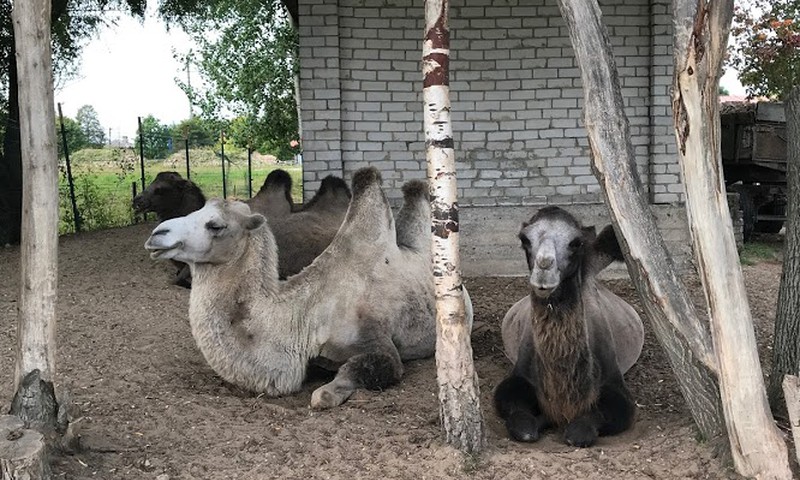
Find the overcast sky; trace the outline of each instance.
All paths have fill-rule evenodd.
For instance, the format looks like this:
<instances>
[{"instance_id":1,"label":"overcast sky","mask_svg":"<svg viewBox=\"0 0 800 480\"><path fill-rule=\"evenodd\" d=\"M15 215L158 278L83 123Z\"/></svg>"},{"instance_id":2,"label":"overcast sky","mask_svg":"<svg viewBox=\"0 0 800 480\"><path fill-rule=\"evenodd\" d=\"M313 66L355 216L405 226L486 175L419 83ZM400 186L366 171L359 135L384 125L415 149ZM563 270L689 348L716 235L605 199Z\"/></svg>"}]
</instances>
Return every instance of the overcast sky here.
<instances>
[{"instance_id":1,"label":"overcast sky","mask_svg":"<svg viewBox=\"0 0 800 480\"><path fill-rule=\"evenodd\" d=\"M137 129L137 117L151 114L166 124L176 123L189 117L189 102L184 93L176 86L175 77L186 78L185 67L173 59L173 50L185 54L193 44L177 26L168 32L163 22L151 15L143 25L128 16L123 15L116 27L106 28L84 48L79 76L56 91L56 102L61 102L64 115L74 118L77 111L82 105L92 105L97 112L100 122L113 140L123 135L133 138ZM732 95L744 95L745 91L736 78L735 72L729 71L722 77L722 83Z\"/></svg>"},{"instance_id":2,"label":"overcast sky","mask_svg":"<svg viewBox=\"0 0 800 480\"><path fill-rule=\"evenodd\" d=\"M117 26L105 29L84 48L78 77L64 85L55 92L56 103L61 102L64 115L74 118L77 111L82 105L91 105L97 111L100 123L105 127L107 136L110 127L112 140L119 138L120 134L132 137L137 129L137 117L151 114L167 125L189 117L189 103L187 97L176 85L174 77L186 78L186 69L173 58L173 49L181 53L187 52L193 44L177 26L168 33L163 22L155 18L148 18L143 25L128 16L123 15Z\"/></svg>"}]
</instances>

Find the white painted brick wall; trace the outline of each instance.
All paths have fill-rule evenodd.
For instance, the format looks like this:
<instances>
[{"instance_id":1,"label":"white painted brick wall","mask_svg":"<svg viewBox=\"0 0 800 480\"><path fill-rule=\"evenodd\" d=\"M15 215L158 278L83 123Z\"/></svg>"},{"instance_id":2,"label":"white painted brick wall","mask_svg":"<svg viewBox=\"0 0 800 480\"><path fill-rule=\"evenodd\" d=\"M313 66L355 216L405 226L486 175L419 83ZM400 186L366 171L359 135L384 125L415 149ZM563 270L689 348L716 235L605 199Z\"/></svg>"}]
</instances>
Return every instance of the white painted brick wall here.
<instances>
[{"instance_id":1,"label":"white painted brick wall","mask_svg":"<svg viewBox=\"0 0 800 480\"><path fill-rule=\"evenodd\" d=\"M601 203L600 189L590 171L589 149L582 117L583 93L566 28L554 0L458 0L451 2L451 93L453 125L459 183L459 203L465 206ZM303 131L305 191L310 196L325 175L332 173L349 177L356 169L370 164L382 169L389 198L399 199L399 187L408 179L425 177L425 166L420 65L423 12L421 3L410 0L300 0L301 103ZM672 127L669 92L671 81L671 20L668 0L613 0L603 2L603 13L615 54L639 173L653 203L679 202L682 195Z\"/></svg>"}]
</instances>

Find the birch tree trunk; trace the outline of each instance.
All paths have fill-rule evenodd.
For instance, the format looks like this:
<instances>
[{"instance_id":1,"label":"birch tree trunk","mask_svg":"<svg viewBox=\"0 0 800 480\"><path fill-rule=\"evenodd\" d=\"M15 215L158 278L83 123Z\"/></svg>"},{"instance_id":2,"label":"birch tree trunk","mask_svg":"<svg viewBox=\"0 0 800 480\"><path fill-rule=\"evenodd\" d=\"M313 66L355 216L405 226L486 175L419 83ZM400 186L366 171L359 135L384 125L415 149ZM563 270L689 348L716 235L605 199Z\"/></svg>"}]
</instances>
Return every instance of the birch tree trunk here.
<instances>
[{"instance_id":1,"label":"birch tree trunk","mask_svg":"<svg viewBox=\"0 0 800 480\"><path fill-rule=\"evenodd\" d=\"M436 299L437 334L436 357L441 419L448 443L468 453L480 451L484 444L483 420L480 408L478 381L474 367L470 340L471 328L466 319L460 272L459 249L459 224L454 153L449 96L449 53L448 0L425 0L425 29L423 45L423 78L424 124L432 214L433 270Z\"/></svg>"},{"instance_id":2,"label":"birch tree trunk","mask_svg":"<svg viewBox=\"0 0 800 480\"><path fill-rule=\"evenodd\" d=\"M672 103L679 158L686 195L686 204L695 254L709 309L712 337L719 366L719 379L722 402L735 468L742 476L762 478L791 478L786 447L770 413L757 351L751 316L728 209L721 167L718 89L721 64L725 51L733 9L733 1L673 0L674 69Z\"/></svg>"},{"instance_id":3,"label":"birch tree trunk","mask_svg":"<svg viewBox=\"0 0 800 480\"><path fill-rule=\"evenodd\" d=\"M602 189L626 259L627 266L659 341L666 353L694 419L704 437L715 444L724 442L725 430L716 377L716 363L709 333L697 315L685 288L677 276L676 268L668 252L646 200L646 195L637 171L615 63L606 29L602 22L601 12L596 0L559 0L559 6L568 27L577 62L581 70L584 93L585 124L592 153L593 169Z\"/></svg>"},{"instance_id":4,"label":"birch tree trunk","mask_svg":"<svg viewBox=\"0 0 800 480\"><path fill-rule=\"evenodd\" d=\"M782 384L785 374L800 376L800 226L798 222L800 218L800 87L795 87L785 100L787 151L787 172L788 202L785 243L782 275L778 298L773 347L773 359L768 392L773 411L782 409Z\"/></svg>"},{"instance_id":5,"label":"birch tree trunk","mask_svg":"<svg viewBox=\"0 0 800 480\"><path fill-rule=\"evenodd\" d=\"M52 385L55 362L55 308L57 281L58 180L50 25L51 2L47 0L16 1L13 6L12 17L15 38L18 75L23 185L21 263L21 284L16 365L14 383L15 395L23 400L14 402L12 413L19 415L26 424L55 421L55 400Z\"/></svg>"}]
</instances>

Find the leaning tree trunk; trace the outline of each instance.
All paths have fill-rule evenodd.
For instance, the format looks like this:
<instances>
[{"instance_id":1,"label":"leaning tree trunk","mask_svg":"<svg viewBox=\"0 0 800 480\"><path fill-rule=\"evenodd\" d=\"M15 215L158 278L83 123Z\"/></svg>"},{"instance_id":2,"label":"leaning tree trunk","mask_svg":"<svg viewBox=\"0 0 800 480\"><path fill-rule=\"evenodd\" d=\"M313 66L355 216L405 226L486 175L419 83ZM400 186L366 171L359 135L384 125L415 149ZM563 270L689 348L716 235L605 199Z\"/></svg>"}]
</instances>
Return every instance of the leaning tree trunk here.
<instances>
[{"instance_id":1,"label":"leaning tree trunk","mask_svg":"<svg viewBox=\"0 0 800 480\"><path fill-rule=\"evenodd\" d=\"M17 53L23 186L23 200L21 263L21 284L16 365L14 381L15 400L12 406L12 413L20 416L26 424L49 430L55 429L55 397L52 385L55 363L55 309L57 278L58 177L50 32L50 14L51 2L47 0L30 0L13 4L12 17Z\"/></svg>"},{"instance_id":2,"label":"leaning tree trunk","mask_svg":"<svg viewBox=\"0 0 800 480\"><path fill-rule=\"evenodd\" d=\"M441 419L448 442L465 452L478 452L484 444L483 422L480 407L478 381L474 367L470 340L471 328L466 319L460 273L458 233L459 227L453 138L450 117L449 84L449 53L448 0L425 0L425 30L423 46L423 75L424 123L429 187L431 196L433 243L433 270L436 298L437 336L436 357Z\"/></svg>"},{"instance_id":3,"label":"leaning tree trunk","mask_svg":"<svg viewBox=\"0 0 800 480\"><path fill-rule=\"evenodd\" d=\"M800 213L800 87L795 87L785 100L787 151L787 170L788 202L783 269L779 292L774 336L773 359L768 392L773 411L783 410L782 382L785 375L800 375L800 228L798 224Z\"/></svg>"},{"instance_id":4,"label":"leaning tree trunk","mask_svg":"<svg viewBox=\"0 0 800 480\"><path fill-rule=\"evenodd\" d=\"M748 301L738 257L721 169L718 87L721 65L726 48L734 1L673 0L674 63L672 103L679 158L686 195L686 204L695 254L709 309L712 336L719 366L719 379L722 402L735 468L742 476L763 478L791 478L786 446L772 419L767 401Z\"/></svg>"},{"instance_id":5,"label":"leaning tree trunk","mask_svg":"<svg viewBox=\"0 0 800 480\"><path fill-rule=\"evenodd\" d=\"M602 22L600 9L596 0L559 0L560 9L568 27L576 58L581 71L584 94L585 123L592 152L593 168L609 206L612 220L624 251L629 271L659 340L667 355L694 419L704 437L710 441L724 440L724 422L716 381L716 363L709 334L698 317L687 293L677 274L649 207L637 171L615 63L606 29Z\"/></svg>"}]
</instances>

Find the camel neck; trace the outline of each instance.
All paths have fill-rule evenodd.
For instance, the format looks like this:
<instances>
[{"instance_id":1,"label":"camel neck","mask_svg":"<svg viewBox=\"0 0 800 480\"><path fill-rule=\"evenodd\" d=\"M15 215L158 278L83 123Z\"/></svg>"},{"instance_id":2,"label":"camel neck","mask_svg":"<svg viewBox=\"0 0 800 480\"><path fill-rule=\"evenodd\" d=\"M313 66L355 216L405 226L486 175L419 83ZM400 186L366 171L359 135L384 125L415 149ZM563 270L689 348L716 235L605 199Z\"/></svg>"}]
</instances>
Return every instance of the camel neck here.
<instances>
[{"instance_id":1,"label":"camel neck","mask_svg":"<svg viewBox=\"0 0 800 480\"><path fill-rule=\"evenodd\" d=\"M278 279L274 241L267 230L250 237L234 261L218 265L194 265L193 270L193 284L190 299L189 317L193 336L209 365L222 377L228 381L248 389L273 395L291 393L299 388L304 375L306 356L310 355L306 332L293 321L291 306L277 300Z\"/></svg>"}]
</instances>

